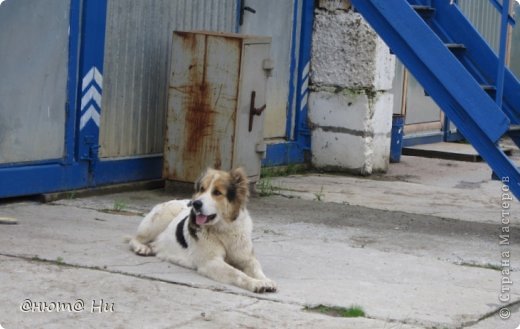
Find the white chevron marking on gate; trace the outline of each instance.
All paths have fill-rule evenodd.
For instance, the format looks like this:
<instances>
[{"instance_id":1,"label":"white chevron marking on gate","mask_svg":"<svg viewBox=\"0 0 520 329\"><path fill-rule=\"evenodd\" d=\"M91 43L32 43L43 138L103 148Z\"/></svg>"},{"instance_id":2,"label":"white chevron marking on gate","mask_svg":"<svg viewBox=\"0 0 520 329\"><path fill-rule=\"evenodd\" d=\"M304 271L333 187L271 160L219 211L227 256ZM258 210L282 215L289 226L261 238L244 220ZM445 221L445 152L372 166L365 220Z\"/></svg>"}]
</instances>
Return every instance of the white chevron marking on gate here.
<instances>
[{"instance_id":1,"label":"white chevron marking on gate","mask_svg":"<svg viewBox=\"0 0 520 329\"><path fill-rule=\"evenodd\" d=\"M82 130L91 119L99 128L100 116L100 115L95 108L95 107L91 105L88 109L88 110L84 112L81 116L80 123L80 130Z\"/></svg>"},{"instance_id":2,"label":"white chevron marking on gate","mask_svg":"<svg viewBox=\"0 0 520 329\"><path fill-rule=\"evenodd\" d=\"M83 92L94 79L94 81L102 91L103 79L102 74L98 71L96 67L92 67L87 74L83 77L82 84L82 90Z\"/></svg>"},{"instance_id":3,"label":"white chevron marking on gate","mask_svg":"<svg viewBox=\"0 0 520 329\"><path fill-rule=\"evenodd\" d=\"M303 71L302 73L302 77L304 77L304 78L309 74L310 70L310 60L305 66Z\"/></svg>"},{"instance_id":4,"label":"white chevron marking on gate","mask_svg":"<svg viewBox=\"0 0 520 329\"><path fill-rule=\"evenodd\" d=\"M90 101L92 99L93 99L98 107L99 108L101 108L101 95L98 91L96 87L92 85L83 96L81 102L81 111L83 111Z\"/></svg>"},{"instance_id":5,"label":"white chevron marking on gate","mask_svg":"<svg viewBox=\"0 0 520 329\"><path fill-rule=\"evenodd\" d=\"M302 79L305 79L304 80L301 87L300 111L304 111L303 110L307 104L308 100L308 88L309 84L310 60L305 66L303 71L302 74Z\"/></svg>"}]
</instances>

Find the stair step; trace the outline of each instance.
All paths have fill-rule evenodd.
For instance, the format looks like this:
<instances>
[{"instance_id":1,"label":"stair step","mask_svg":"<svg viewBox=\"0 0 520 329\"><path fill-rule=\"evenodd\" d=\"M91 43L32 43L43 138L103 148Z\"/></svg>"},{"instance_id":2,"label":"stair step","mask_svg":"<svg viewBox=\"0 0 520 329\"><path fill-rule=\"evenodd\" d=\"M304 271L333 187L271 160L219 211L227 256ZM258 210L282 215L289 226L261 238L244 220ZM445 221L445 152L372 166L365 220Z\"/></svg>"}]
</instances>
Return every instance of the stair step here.
<instances>
[{"instance_id":1,"label":"stair step","mask_svg":"<svg viewBox=\"0 0 520 329\"><path fill-rule=\"evenodd\" d=\"M452 51L462 51L466 50L466 46L464 44L454 43L448 43L447 42L446 47Z\"/></svg>"},{"instance_id":2,"label":"stair step","mask_svg":"<svg viewBox=\"0 0 520 329\"><path fill-rule=\"evenodd\" d=\"M516 124L511 124L506 134L513 142L517 147L520 147L520 125Z\"/></svg>"},{"instance_id":3,"label":"stair step","mask_svg":"<svg viewBox=\"0 0 520 329\"><path fill-rule=\"evenodd\" d=\"M496 91L496 90L495 86L491 85L489 85L481 84L481 88L489 94L497 92Z\"/></svg>"},{"instance_id":4,"label":"stair step","mask_svg":"<svg viewBox=\"0 0 520 329\"><path fill-rule=\"evenodd\" d=\"M415 156L421 157L442 159L451 160L471 162L479 162L483 161L482 157L479 154L471 145L463 143L457 143L441 142L439 143L427 144L404 147L402 150L402 155ZM501 149L506 155L511 156L513 149L510 147L501 147Z\"/></svg>"},{"instance_id":5,"label":"stair step","mask_svg":"<svg viewBox=\"0 0 520 329\"><path fill-rule=\"evenodd\" d=\"M508 134L520 134L520 125L516 125L512 124L511 126L510 124L510 127L508 131Z\"/></svg>"},{"instance_id":6,"label":"stair step","mask_svg":"<svg viewBox=\"0 0 520 329\"><path fill-rule=\"evenodd\" d=\"M435 12L435 8L429 6L423 5L412 5L412 7L421 17L426 18L432 18Z\"/></svg>"}]
</instances>

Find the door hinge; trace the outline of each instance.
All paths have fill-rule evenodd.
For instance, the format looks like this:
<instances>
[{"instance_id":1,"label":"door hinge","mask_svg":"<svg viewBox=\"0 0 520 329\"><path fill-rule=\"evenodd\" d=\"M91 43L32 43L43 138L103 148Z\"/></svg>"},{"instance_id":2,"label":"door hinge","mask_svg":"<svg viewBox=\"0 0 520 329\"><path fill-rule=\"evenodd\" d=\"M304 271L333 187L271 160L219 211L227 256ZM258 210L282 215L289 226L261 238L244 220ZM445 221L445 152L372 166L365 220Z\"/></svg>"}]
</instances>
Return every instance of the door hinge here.
<instances>
[{"instance_id":1,"label":"door hinge","mask_svg":"<svg viewBox=\"0 0 520 329\"><path fill-rule=\"evenodd\" d=\"M96 143L96 139L92 136L85 136L84 139L84 143L86 147L81 157L82 160L85 160L89 162L88 169L89 173L90 173L94 172L95 168L96 165L99 159L99 149L101 146Z\"/></svg>"}]
</instances>

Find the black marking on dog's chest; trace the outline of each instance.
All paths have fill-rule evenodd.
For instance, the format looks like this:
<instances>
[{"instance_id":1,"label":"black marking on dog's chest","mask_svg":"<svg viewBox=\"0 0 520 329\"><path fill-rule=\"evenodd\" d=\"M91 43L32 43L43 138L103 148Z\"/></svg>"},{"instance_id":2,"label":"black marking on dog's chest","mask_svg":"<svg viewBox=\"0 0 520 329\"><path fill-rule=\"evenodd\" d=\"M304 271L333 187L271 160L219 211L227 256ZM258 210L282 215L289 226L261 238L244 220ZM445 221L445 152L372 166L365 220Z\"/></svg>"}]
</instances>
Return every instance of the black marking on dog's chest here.
<instances>
[{"instance_id":1,"label":"black marking on dog's chest","mask_svg":"<svg viewBox=\"0 0 520 329\"><path fill-rule=\"evenodd\" d=\"M183 227L184 229L184 224L188 216L187 216L177 224L176 231L176 239L179 244L185 249L189 246L188 245L184 236Z\"/></svg>"},{"instance_id":2,"label":"black marking on dog's chest","mask_svg":"<svg viewBox=\"0 0 520 329\"><path fill-rule=\"evenodd\" d=\"M200 226L196 223L195 218L195 216L193 212L191 212L190 215L190 219L188 223L188 231L190 235L194 240L198 240L197 232L200 230Z\"/></svg>"}]
</instances>

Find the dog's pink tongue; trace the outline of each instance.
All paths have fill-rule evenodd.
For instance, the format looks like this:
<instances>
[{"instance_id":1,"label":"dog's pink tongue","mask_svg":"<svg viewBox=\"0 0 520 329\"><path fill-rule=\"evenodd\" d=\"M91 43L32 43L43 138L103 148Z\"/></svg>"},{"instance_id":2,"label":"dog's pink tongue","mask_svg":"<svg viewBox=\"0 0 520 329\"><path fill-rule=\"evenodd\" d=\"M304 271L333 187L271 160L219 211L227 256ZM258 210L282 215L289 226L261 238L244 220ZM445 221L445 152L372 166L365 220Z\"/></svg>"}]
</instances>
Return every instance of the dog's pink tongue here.
<instances>
[{"instance_id":1,"label":"dog's pink tongue","mask_svg":"<svg viewBox=\"0 0 520 329\"><path fill-rule=\"evenodd\" d=\"M207 219L207 216L199 214L199 215L196 216L196 223L199 225L201 225L205 223Z\"/></svg>"}]
</instances>

